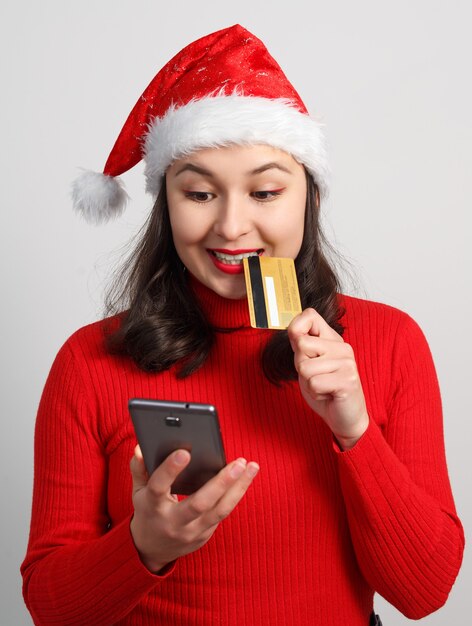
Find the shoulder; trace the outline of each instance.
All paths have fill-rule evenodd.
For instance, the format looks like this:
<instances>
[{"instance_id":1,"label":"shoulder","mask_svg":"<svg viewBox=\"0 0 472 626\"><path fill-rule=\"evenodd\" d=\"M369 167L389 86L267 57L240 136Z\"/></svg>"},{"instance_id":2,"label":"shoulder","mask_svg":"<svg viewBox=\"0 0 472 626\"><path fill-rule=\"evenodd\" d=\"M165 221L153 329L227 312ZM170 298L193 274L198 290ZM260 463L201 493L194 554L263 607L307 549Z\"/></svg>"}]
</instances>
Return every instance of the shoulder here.
<instances>
[{"instance_id":1,"label":"shoulder","mask_svg":"<svg viewBox=\"0 0 472 626\"><path fill-rule=\"evenodd\" d=\"M339 294L339 302L343 312L342 323L352 325L369 323L375 325L389 323L399 324L407 322L412 319L408 313L390 305L383 303L343 294Z\"/></svg>"},{"instance_id":2,"label":"shoulder","mask_svg":"<svg viewBox=\"0 0 472 626\"><path fill-rule=\"evenodd\" d=\"M74 351L78 349L85 351L92 351L99 352L106 351L106 337L119 328L120 320L120 316L113 316L86 325L78 329L66 340L64 345L68 347Z\"/></svg>"},{"instance_id":3,"label":"shoulder","mask_svg":"<svg viewBox=\"0 0 472 626\"><path fill-rule=\"evenodd\" d=\"M68 337L58 352L57 359L74 361L76 366L83 364L87 365L95 361L107 361L112 358L114 359L107 348L107 336L114 332L119 328L121 316L113 316L86 325L80 328Z\"/></svg>"},{"instance_id":4,"label":"shoulder","mask_svg":"<svg viewBox=\"0 0 472 626\"><path fill-rule=\"evenodd\" d=\"M105 396L109 388L118 389L123 381L134 375L137 367L130 357L112 354L107 346L107 335L118 328L120 321L120 317L111 317L83 326L77 330L67 339L59 350L52 364L48 377L48 384L56 389L62 387L71 395L83 394L90 406L99 406Z\"/></svg>"},{"instance_id":5,"label":"shoulder","mask_svg":"<svg viewBox=\"0 0 472 626\"><path fill-rule=\"evenodd\" d=\"M424 336L416 321L407 313L393 306L378 302L341 294L339 300L343 315L340 321L345 330L344 338L349 342L354 341L372 341L379 345L393 345L406 338L412 341L424 342Z\"/></svg>"},{"instance_id":6,"label":"shoulder","mask_svg":"<svg viewBox=\"0 0 472 626\"><path fill-rule=\"evenodd\" d=\"M395 307L381 303L348 296L341 296L340 301L344 314L340 321L344 328L343 340L352 346L365 389L375 396L375 389L383 388L389 398L400 389L406 389L407 381L428 380L429 389L437 387L437 380L430 348L421 328L409 314Z\"/></svg>"},{"instance_id":7,"label":"shoulder","mask_svg":"<svg viewBox=\"0 0 472 626\"><path fill-rule=\"evenodd\" d=\"M339 301L344 312L346 319L356 316L369 317L371 316L376 317L398 319L409 317L407 313L397 308L387 304L376 301L365 299L344 294L339 294Z\"/></svg>"}]
</instances>

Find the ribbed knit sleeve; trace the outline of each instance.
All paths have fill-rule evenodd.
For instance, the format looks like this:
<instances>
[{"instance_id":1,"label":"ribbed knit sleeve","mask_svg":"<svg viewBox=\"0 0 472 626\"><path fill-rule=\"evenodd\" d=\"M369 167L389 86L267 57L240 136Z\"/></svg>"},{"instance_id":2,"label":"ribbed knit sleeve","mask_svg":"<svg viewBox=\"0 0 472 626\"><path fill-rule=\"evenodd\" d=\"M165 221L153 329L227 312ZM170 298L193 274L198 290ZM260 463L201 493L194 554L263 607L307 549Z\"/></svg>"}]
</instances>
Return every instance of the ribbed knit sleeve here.
<instances>
[{"instance_id":1,"label":"ribbed knit sleeve","mask_svg":"<svg viewBox=\"0 0 472 626\"><path fill-rule=\"evenodd\" d=\"M28 554L22 566L24 578L24 598L36 624L85 625L89 626L111 624L123 617L148 591L156 586L162 578L152 575L142 564L133 543L129 528L129 518L110 529L106 507L107 497L107 464L95 414L96 408L82 379L71 348L67 343L59 353L53 365L45 387L38 412L35 437L35 468L32 519Z\"/></svg>"},{"instance_id":2,"label":"ribbed knit sleeve","mask_svg":"<svg viewBox=\"0 0 472 626\"><path fill-rule=\"evenodd\" d=\"M338 465L352 539L361 571L370 585L409 618L418 619L432 612L444 604L460 567L464 543L462 527L456 515L448 478L444 448L441 403L437 380L429 348L419 327L405 314L398 323L384 324L383 328L394 335L394 347L388 363L381 364L392 373L387 389L387 415L381 429L376 422L382 422L381 416L371 415L370 427L352 450L343 452L337 450Z\"/></svg>"}]
</instances>

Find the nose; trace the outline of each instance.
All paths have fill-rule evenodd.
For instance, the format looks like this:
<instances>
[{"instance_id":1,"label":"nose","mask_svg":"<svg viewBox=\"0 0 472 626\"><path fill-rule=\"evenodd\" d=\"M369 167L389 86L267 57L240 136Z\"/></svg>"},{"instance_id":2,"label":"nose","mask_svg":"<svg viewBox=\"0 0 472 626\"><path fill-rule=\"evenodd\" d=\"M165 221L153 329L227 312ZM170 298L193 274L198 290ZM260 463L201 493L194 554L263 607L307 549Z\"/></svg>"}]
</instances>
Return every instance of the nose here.
<instances>
[{"instance_id":1,"label":"nose","mask_svg":"<svg viewBox=\"0 0 472 626\"><path fill-rule=\"evenodd\" d=\"M221 198L215 218L213 230L221 239L228 241L236 241L251 231L251 221L249 213L245 204L244 200L232 197Z\"/></svg>"}]
</instances>

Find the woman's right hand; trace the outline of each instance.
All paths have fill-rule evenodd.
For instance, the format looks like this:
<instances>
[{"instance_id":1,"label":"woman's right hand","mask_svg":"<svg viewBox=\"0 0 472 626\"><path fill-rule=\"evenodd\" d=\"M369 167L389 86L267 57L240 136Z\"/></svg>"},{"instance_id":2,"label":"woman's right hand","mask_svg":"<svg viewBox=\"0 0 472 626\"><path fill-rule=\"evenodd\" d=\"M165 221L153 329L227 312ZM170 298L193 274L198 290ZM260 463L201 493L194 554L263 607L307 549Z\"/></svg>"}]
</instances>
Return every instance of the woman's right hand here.
<instances>
[{"instance_id":1,"label":"woman's right hand","mask_svg":"<svg viewBox=\"0 0 472 626\"><path fill-rule=\"evenodd\" d=\"M229 515L245 494L259 469L257 464L240 458L230 463L196 492L180 501L171 492L171 486L178 475L190 462L190 453L185 450L176 450L148 477L140 448L137 446L130 465L133 482L133 497L134 513L130 527L133 539L142 561L150 571L157 572L169 563L179 557L197 550L207 542L215 531L219 523Z\"/></svg>"}]
</instances>

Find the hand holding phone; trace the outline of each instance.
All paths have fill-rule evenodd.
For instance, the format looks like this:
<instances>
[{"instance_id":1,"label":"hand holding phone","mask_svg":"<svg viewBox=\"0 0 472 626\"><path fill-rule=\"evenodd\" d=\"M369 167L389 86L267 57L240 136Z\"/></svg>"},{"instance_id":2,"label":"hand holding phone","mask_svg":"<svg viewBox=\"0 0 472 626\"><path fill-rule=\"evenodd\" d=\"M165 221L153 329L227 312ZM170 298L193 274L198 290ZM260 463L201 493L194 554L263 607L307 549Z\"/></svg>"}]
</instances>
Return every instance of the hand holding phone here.
<instances>
[{"instance_id":1,"label":"hand holding phone","mask_svg":"<svg viewBox=\"0 0 472 626\"><path fill-rule=\"evenodd\" d=\"M158 572L173 560L199 549L210 539L218 526L234 509L245 495L259 469L257 463L249 462L242 458L236 459L227 465L213 478L191 495L179 501L175 496L171 496L171 486L190 461L190 454L184 450L179 450L170 454L152 475L148 476L140 449L137 447L131 463L131 470L133 481L133 502L134 512L130 524L130 531L137 550L144 565L152 572Z\"/></svg>"}]
</instances>

